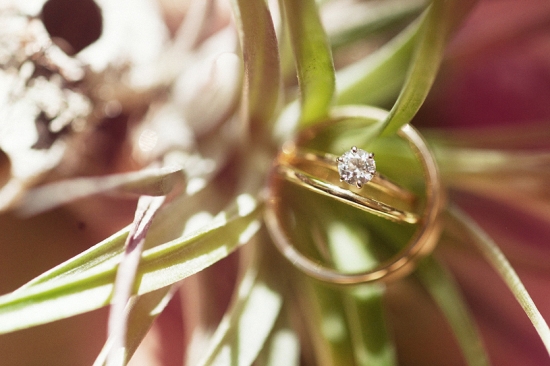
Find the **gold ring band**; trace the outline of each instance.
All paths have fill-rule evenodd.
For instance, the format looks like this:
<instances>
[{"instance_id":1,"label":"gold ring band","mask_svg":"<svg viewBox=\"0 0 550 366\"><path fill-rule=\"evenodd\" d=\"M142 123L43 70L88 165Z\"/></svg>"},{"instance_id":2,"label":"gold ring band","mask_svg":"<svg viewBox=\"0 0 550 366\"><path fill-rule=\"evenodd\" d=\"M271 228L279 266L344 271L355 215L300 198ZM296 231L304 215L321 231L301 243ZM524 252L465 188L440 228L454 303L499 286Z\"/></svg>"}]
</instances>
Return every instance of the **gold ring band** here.
<instances>
[{"instance_id":1,"label":"gold ring band","mask_svg":"<svg viewBox=\"0 0 550 366\"><path fill-rule=\"evenodd\" d=\"M414 154L421 164L425 179L425 197L422 211L414 221L418 227L409 242L396 255L369 271L358 273L343 273L325 266L301 253L292 243L279 218L281 214L281 202L273 188L277 186L272 182L266 203L265 218L266 225L275 244L280 251L293 265L310 276L323 281L336 284L355 284L379 281L387 281L401 278L413 270L417 261L432 251L436 244L441 230L439 215L444 201L437 167L431 152L423 139L415 129L409 125L404 125L397 134L408 142ZM277 163L272 179L283 179L297 183L301 186L334 198L356 207L390 219L394 218L398 221L410 222L411 220L401 217L394 217L399 213L393 212L390 216L385 213L386 208L379 206L380 202L374 203L375 208L366 208L373 202L365 203L364 196L359 203L354 201L361 195L345 193L340 187L334 187L329 182L327 187L322 180L295 167L293 162L288 162L286 157ZM325 160L317 155L312 155L308 152L300 153L298 158L306 161L321 162ZM390 185L390 193L400 192L409 198L408 192ZM325 155L327 163L333 156ZM374 184L380 186L379 182Z\"/></svg>"},{"instance_id":2,"label":"gold ring band","mask_svg":"<svg viewBox=\"0 0 550 366\"><path fill-rule=\"evenodd\" d=\"M287 146L284 150L285 154L289 154L292 150L293 159L300 161L314 162L315 164L319 164L338 173L337 165L334 163L339 159L336 155L328 153L320 153L305 149L291 148ZM373 186L374 188L391 195L399 199L412 203L416 198L414 194L390 180L378 172L376 172L369 184Z\"/></svg>"},{"instance_id":3,"label":"gold ring band","mask_svg":"<svg viewBox=\"0 0 550 366\"><path fill-rule=\"evenodd\" d=\"M299 168L296 166L304 163L313 164L338 174L337 162L342 159L330 153L320 153L315 151L298 148L293 144L286 144L278 159L276 169L285 179L305 188L336 199L359 209L393 221L414 224L418 222L420 216L405 209L397 208L374 198L353 191L352 187L344 188L329 181L322 179ZM371 187L388 195L406 204L407 208L411 209L414 205L416 198L414 194L402 187L391 181L376 171L372 175L367 184ZM356 184L358 189L362 189L362 184ZM352 151L357 151L357 147L352 147ZM369 158L373 160L373 153Z\"/></svg>"},{"instance_id":4,"label":"gold ring band","mask_svg":"<svg viewBox=\"0 0 550 366\"><path fill-rule=\"evenodd\" d=\"M289 165L278 165L277 170L284 178L300 186L324 195L332 197L340 201L367 212L398 222L404 222L414 224L419 221L419 216L415 213L399 209L374 199L354 193L353 191L339 187Z\"/></svg>"}]
</instances>

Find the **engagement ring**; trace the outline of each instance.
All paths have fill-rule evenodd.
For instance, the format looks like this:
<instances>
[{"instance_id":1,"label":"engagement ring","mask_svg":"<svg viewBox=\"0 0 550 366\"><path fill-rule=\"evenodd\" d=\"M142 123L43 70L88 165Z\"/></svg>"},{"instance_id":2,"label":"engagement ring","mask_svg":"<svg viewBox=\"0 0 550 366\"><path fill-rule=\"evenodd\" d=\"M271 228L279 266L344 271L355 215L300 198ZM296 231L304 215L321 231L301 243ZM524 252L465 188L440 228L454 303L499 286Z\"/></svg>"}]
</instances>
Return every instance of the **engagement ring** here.
<instances>
[{"instance_id":1,"label":"engagement ring","mask_svg":"<svg viewBox=\"0 0 550 366\"><path fill-rule=\"evenodd\" d=\"M374 154L354 147L339 157L332 154L319 152L297 147L291 143L285 146L278 160L277 171L286 179L300 186L318 193L329 196L365 211L394 221L414 224L418 222L419 216L413 211L416 200L415 195L406 189L391 181L376 171L376 165L374 159ZM367 193L362 189L365 185L382 193L386 201L398 202L400 207L386 203L379 198L380 194Z\"/></svg>"}]
</instances>

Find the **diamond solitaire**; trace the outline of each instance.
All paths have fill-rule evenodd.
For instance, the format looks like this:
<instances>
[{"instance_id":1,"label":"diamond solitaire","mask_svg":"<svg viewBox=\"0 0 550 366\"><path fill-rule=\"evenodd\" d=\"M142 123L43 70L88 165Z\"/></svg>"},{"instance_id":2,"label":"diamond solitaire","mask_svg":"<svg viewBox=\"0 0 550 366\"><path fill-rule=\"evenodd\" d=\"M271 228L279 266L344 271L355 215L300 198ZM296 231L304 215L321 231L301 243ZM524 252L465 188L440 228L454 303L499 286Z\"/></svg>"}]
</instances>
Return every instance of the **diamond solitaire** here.
<instances>
[{"instance_id":1,"label":"diamond solitaire","mask_svg":"<svg viewBox=\"0 0 550 366\"><path fill-rule=\"evenodd\" d=\"M341 180L351 185L354 185L359 188L373 179L376 171L376 166L373 153L365 151L354 146L337 159L338 166L338 170Z\"/></svg>"}]
</instances>

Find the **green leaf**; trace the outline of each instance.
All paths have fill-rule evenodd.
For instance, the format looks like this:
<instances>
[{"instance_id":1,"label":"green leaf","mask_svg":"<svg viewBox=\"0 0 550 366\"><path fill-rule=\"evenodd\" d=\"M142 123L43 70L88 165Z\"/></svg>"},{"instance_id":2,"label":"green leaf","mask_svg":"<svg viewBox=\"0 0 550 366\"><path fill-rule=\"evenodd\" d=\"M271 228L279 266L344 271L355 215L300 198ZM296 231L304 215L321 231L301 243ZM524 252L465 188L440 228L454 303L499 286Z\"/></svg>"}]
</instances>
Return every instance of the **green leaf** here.
<instances>
[{"instance_id":1,"label":"green leaf","mask_svg":"<svg viewBox=\"0 0 550 366\"><path fill-rule=\"evenodd\" d=\"M333 48L341 47L349 44L354 41L362 40L366 37L385 30L395 26L399 26L405 21L419 14L426 4L426 0L386 0L384 1L360 2L348 2L343 7L341 3L334 2L326 4L322 10L323 18L327 33Z\"/></svg>"},{"instance_id":2,"label":"green leaf","mask_svg":"<svg viewBox=\"0 0 550 366\"><path fill-rule=\"evenodd\" d=\"M393 134L403 125L410 122L423 103L431 88L440 65L447 40L452 29L467 14L475 0L463 1L453 0L455 1L433 0L423 19L415 55L410 66L407 78L398 98L385 122L385 128L382 133L384 135Z\"/></svg>"},{"instance_id":3,"label":"green leaf","mask_svg":"<svg viewBox=\"0 0 550 366\"><path fill-rule=\"evenodd\" d=\"M253 363L262 349L275 324L280 312L283 300L282 296L271 284L266 278L266 272L263 266L252 264L245 274L236 293L236 297L230 309L221 322L213 337L211 347L199 364L203 366L211 365L248 366Z\"/></svg>"},{"instance_id":4,"label":"green leaf","mask_svg":"<svg viewBox=\"0 0 550 366\"><path fill-rule=\"evenodd\" d=\"M499 275L508 287L529 318L547 350L550 356L550 329L546 321L541 314L518 276L507 259L490 237L468 216L456 207L450 207L448 211L452 220L459 225L462 231L466 233L485 258Z\"/></svg>"},{"instance_id":5,"label":"green leaf","mask_svg":"<svg viewBox=\"0 0 550 366\"><path fill-rule=\"evenodd\" d=\"M356 364L361 365L396 365L395 351L386 328L382 298L384 294L384 287L376 284L371 285L361 285L341 289L341 296L355 356ZM340 272L349 273L358 273L367 271L376 266L378 259L374 252L368 231L361 221L351 220L341 221L341 217L350 218L343 214L331 218L323 224L327 231L327 239L334 263L335 268ZM337 209L332 213L337 214Z\"/></svg>"},{"instance_id":6,"label":"green leaf","mask_svg":"<svg viewBox=\"0 0 550 366\"><path fill-rule=\"evenodd\" d=\"M335 84L334 67L330 47L324 30L320 20L318 10L314 0L283 0L285 20L288 26L297 70L301 94L301 124L310 125L326 116L333 99Z\"/></svg>"},{"instance_id":7,"label":"green leaf","mask_svg":"<svg viewBox=\"0 0 550 366\"><path fill-rule=\"evenodd\" d=\"M347 104L357 104L380 105L396 95L404 82L406 75L406 71L412 57L419 32L421 21L416 21L389 42L375 52L337 72L336 76L338 91L336 103L340 105Z\"/></svg>"},{"instance_id":8,"label":"green leaf","mask_svg":"<svg viewBox=\"0 0 550 366\"><path fill-rule=\"evenodd\" d=\"M443 15L445 8L444 1L434 0L427 10L423 18L421 28L421 33L419 38L415 56L409 69L407 78L398 98L385 122L384 134L390 134L394 133L403 125L409 122L416 113L424 101L435 79L443 54L446 37L447 20Z\"/></svg>"},{"instance_id":9,"label":"green leaf","mask_svg":"<svg viewBox=\"0 0 550 366\"><path fill-rule=\"evenodd\" d=\"M220 195L214 187L209 185L192 196L183 195L176 198L171 202L162 207L152 224L146 238L145 248L149 248L175 239L198 228L197 225L205 224L216 213L222 210L229 200ZM55 280L87 271L103 263L116 261L117 257L123 252L126 239L130 230L131 225L120 230L106 239L74 257L31 280L16 291L37 284ZM247 195L240 196L245 202ZM196 220L202 216L205 220ZM194 222L190 228L190 221Z\"/></svg>"},{"instance_id":10,"label":"green leaf","mask_svg":"<svg viewBox=\"0 0 550 366\"><path fill-rule=\"evenodd\" d=\"M316 281L311 281L311 290L302 291L308 296L308 311L318 315L314 318L322 319L321 324L311 324L309 333L319 334L314 343L318 360L326 360L327 364L386 365L395 365L397 361L394 347L386 327L384 306L382 301L385 291L383 286L375 285L345 286L337 287L321 284ZM362 220L364 213L329 199L320 198L317 194L303 191L300 195L300 205L290 214L296 222L293 234L293 242L304 251L305 255L342 273L355 273L368 271L377 265L380 259L376 249L376 243L372 242L365 220ZM298 211L304 205L302 212Z\"/></svg>"},{"instance_id":11,"label":"green leaf","mask_svg":"<svg viewBox=\"0 0 550 366\"><path fill-rule=\"evenodd\" d=\"M469 365L488 365L489 361L482 344L481 338L476 328L474 319L468 310L466 303L461 294L451 275L430 256L419 262L414 275L426 289L442 311L450 325ZM378 220L378 224L371 226L372 236L376 234L385 241L384 251L393 251L401 249L404 243L410 240L412 233L401 230L392 224L382 220Z\"/></svg>"},{"instance_id":12,"label":"green leaf","mask_svg":"<svg viewBox=\"0 0 550 366\"><path fill-rule=\"evenodd\" d=\"M199 271L225 257L241 244L246 243L259 227L259 213L260 209L252 198L238 197L238 203L229 210L218 215L206 226L192 233L144 251L136 280L135 294L144 294L172 284ZM103 261L88 270L59 276L45 280L46 277L30 286L26 286L12 293L0 297L0 333L5 333L75 315L107 305L111 299L114 279L120 256ZM108 243L118 242L118 238Z\"/></svg>"},{"instance_id":13,"label":"green leaf","mask_svg":"<svg viewBox=\"0 0 550 366\"><path fill-rule=\"evenodd\" d=\"M30 287L40 284L69 277L91 269L106 262L114 262L116 258L122 254L125 242L130 230L130 226L127 226L94 246L63 263L55 267L33 279L14 291L15 293L26 290Z\"/></svg>"},{"instance_id":14,"label":"green leaf","mask_svg":"<svg viewBox=\"0 0 550 366\"><path fill-rule=\"evenodd\" d=\"M483 346L481 338L474 321L473 317L469 311L456 283L449 272L442 268L433 258L429 257L420 262L415 273L435 301L446 317L461 348L468 365L473 366L481 366L490 365L488 356Z\"/></svg>"},{"instance_id":15,"label":"green leaf","mask_svg":"<svg viewBox=\"0 0 550 366\"><path fill-rule=\"evenodd\" d=\"M246 121L254 124L265 123L270 121L278 99L280 88L280 71L279 56L277 40L270 13L265 0L233 0L232 3L240 37L244 64L243 105Z\"/></svg>"},{"instance_id":16,"label":"green leaf","mask_svg":"<svg viewBox=\"0 0 550 366\"><path fill-rule=\"evenodd\" d=\"M307 331L313 345L315 356L315 364L322 366L346 366L355 364L355 356L344 307L341 297L341 292L335 288L311 279L305 279L299 289L301 296L301 313L309 315L304 320Z\"/></svg>"},{"instance_id":17,"label":"green leaf","mask_svg":"<svg viewBox=\"0 0 550 366\"><path fill-rule=\"evenodd\" d=\"M385 316L386 315L383 300L385 289L383 286L376 284L370 285L362 285L344 290L343 302L345 306L345 311L355 354L356 364L361 365L397 365L396 351L388 331Z\"/></svg>"},{"instance_id":18,"label":"green leaf","mask_svg":"<svg viewBox=\"0 0 550 366\"><path fill-rule=\"evenodd\" d=\"M281 75L283 87L283 92L287 87L293 89L296 83L296 66L293 53L290 31L287 23L287 19L284 17L282 0L279 0L279 9L280 15L279 19L280 24L278 28L279 53L281 69Z\"/></svg>"}]
</instances>

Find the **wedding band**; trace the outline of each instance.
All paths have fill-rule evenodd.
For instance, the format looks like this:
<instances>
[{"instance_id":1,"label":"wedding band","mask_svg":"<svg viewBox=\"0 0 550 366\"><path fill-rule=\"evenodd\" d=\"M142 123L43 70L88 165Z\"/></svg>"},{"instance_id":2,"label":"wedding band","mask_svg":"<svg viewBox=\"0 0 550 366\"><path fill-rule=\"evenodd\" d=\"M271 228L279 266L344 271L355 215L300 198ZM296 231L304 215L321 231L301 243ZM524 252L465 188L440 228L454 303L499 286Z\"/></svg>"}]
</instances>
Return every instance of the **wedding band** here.
<instances>
[{"instance_id":1,"label":"wedding band","mask_svg":"<svg viewBox=\"0 0 550 366\"><path fill-rule=\"evenodd\" d=\"M415 221L416 229L410 240L397 254L370 270L358 273L344 273L328 267L318 261L303 254L294 246L286 229L281 223L283 203L278 195L279 183L281 179L295 183L300 186L336 199L348 204L390 219L391 215L386 215L384 210L379 207L366 209L365 202L354 203L357 193L343 194L333 184L328 181L328 186L317 186L319 182L327 183L312 174L305 172L296 166L302 161L322 165L326 163L334 170L332 163L333 156L320 154L298 149L293 152L283 152L276 163L271 178L265 212L265 222L272 239L279 251L296 267L313 278L335 284L355 284L394 280L409 274L415 267L416 262L431 252L437 243L441 230L439 216L444 200L440 183L439 173L434 158L422 137L411 125L405 125L398 132L398 136L407 141L422 167L425 184L425 194L423 198L423 206ZM372 183L373 188L380 189L390 196L407 201L412 193L399 186L386 185L384 176L377 176L383 183L377 182L374 178L364 186ZM400 217L392 217L397 221L410 222Z\"/></svg>"},{"instance_id":2,"label":"wedding band","mask_svg":"<svg viewBox=\"0 0 550 366\"><path fill-rule=\"evenodd\" d=\"M416 213L392 206L374 198L363 195L353 189L361 190L366 184L405 204L410 209L414 207L415 195L409 191L394 183L376 171L376 166L373 153L367 152L354 146L339 157L326 153L321 153L297 148L292 144L287 144L277 160L277 171L287 180L305 188L336 199L359 209L393 221L414 224L418 222L419 217ZM326 169L339 174L339 180L348 184L348 188L342 187L327 180L321 179L296 166L304 162L308 164Z\"/></svg>"}]
</instances>

